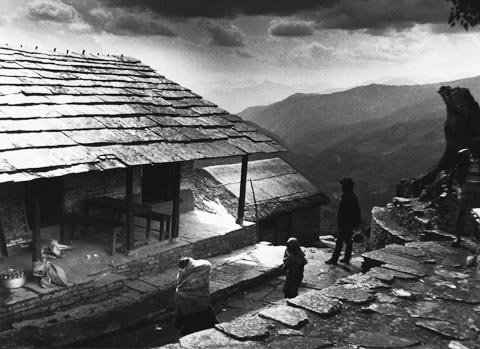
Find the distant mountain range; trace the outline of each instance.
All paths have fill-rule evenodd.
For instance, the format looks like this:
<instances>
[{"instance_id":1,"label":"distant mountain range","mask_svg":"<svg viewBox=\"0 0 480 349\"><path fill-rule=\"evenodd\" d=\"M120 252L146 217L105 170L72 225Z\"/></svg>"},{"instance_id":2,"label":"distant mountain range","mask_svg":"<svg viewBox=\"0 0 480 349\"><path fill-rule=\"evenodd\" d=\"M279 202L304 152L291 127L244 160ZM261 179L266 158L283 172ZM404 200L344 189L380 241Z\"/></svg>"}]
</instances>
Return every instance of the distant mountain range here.
<instances>
[{"instance_id":1,"label":"distant mountain range","mask_svg":"<svg viewBox=\"0 0 480 349\"><path fill-rule=\"evenodd\" d=\"M373 205L382 205L390 201L395 185L403 178L409 178L417 176L428 170L440 157L444 148L443 125L446 119L446 108L437 91L443 85L456 86L469 88L475 99L480 100L480 77L426 85L396 86L373 84L330 94L295 94L279 102L266 106L249 108L238 114L245 120L255 124L287 147L290 151L280 155L299 170L335 200L339 195L338 179L348 176L352 177L358 184L356 188L364 211L368 212Z\"/></svg>"},{"instance_id":2,"label":"distant mountain range","mask_svg":"<svg viewBox=\"0 0 480 349\"><path fill-rule=\"evenodd\" d=\"M252 80L248 80L235 83L230 83L223 81L219 86L212 89L203 94L206 99L215 103L232 113L237 113L252 105L266 105L283 99L293 94L301 92L306 93L323 93L336 91L333 87L327 84L305 84L287 85L269 81L265 81L258 83Z\"/></svg>"}]
</instances>

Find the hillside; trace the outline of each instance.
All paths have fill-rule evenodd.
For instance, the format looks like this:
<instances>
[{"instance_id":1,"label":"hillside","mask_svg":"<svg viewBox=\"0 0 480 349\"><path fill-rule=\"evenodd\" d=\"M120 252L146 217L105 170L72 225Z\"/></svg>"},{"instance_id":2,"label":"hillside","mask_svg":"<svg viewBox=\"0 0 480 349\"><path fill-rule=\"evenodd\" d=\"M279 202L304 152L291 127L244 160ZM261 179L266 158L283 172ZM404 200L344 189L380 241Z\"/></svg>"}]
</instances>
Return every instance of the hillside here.
<instances>
[{"instance_id":1,"label":"hillside","mask_svg":"<svg viewBox=\"0 0 480 349\"><path fill-rule=\"evenodd\" d=\"M328 95L294 95L278 103L259 108L250 108L241 113L245 119L256 124L288 147L290 151L279 155L300 171L332 198L332 207L336 207L336 199L341 194L338 179L347 176L353 177L357 183L357 190L364 214L368 214L374 205L383 205L390 201L395 185L403 178L411 178L427 171L440 157L444 149L443 125L446 119L446 107L437 92L441 85L460 86L469 88L474 97L480 96L480 76L474 78L428 85L396 86L370 85Z\"/></svg>"},{"instance_id":2,"label":"hillside","mask_svg":"<svg viewBox=\"0 0 480 349\"><path fill-rule=\"evenodd\" d=\"M328 94L295 94L281 101L268 106L248 108L239 114L244 120L252 122L276 135L291 149L297 148L304 149L318 146L321 150L343 139L341 127L368 121L375 121L369 125L375 126L379 119L390 124L407 120L416 120L434 117L443 118L445 114L443 102L436 92L441 85L460 86L469 88L474 96L480 94L480 77L449 82L423 85L403 86L395 86L374 84L355 88L345 91Z\"/></svg>"},{"instance_id":3,"label":"hillside","mask_svg":"<svg viewBox=\"0 0 480 349\"><path fill-rule=\"evenodd\" d=\"M261 83L256 83L253 81L245 81L244 84L233 84L223 83L220 87L214 88L203 94L205 98L217 104L221 107L233 113L237 113L251 105L266 105L283 99L291 95L299 92L308 93L313 92L317 93L332 90L332 86L325 84L319 84L311 85L307 84L293 85L286 85L269 81L265 81Z\"/></svg>"}]
</instances>

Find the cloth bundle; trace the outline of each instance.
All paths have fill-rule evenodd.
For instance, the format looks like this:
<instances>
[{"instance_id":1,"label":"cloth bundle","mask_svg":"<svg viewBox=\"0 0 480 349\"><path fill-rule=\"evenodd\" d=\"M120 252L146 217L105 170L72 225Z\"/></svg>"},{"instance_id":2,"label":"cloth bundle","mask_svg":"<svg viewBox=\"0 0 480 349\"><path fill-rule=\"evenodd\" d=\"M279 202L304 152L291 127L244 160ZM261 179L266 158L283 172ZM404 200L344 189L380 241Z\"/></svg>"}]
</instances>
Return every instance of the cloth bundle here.
<instances>
[{"instance_id":1,"label":"cloth bundle","mask_svg":"<svg viewBox=\"0 0 480 349\"><path fill-rule=\"evenodd\" d=\"M62 268L51 263L47 261L45 262L34 262L33 273L34 275L40 277L40 286L43 288L49 288L52 284L60 286L68 286L67 278L65 272Z\"/></svg>"},{"instance_id":2,"label":"cloth bundle","mask_svg":"<svg viewBox=\"0 0 480 349\"><path fill-rule=\"evenodd\" d=\"M184 316L200 312L208 309L211 305L210 296L209 281L211 265L207 260L195 260L190 258L186 267L179 270L177 277L176 300L178 316Z\"/></svg>"}]
</instances>

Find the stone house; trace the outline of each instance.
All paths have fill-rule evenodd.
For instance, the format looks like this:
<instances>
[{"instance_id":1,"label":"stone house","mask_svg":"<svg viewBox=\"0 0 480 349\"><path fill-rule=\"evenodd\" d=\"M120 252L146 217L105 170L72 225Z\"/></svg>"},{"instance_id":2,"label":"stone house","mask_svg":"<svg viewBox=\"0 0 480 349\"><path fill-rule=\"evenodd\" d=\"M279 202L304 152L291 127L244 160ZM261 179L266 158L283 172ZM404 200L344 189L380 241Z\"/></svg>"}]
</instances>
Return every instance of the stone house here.
<instances>
[{"instance_id":1,"label":"stone house","mask_svg":"<svg viewBox=\"0 0 480 349\"><path fill-rule=\"evenodd\" d=\"M305 177L280 158L272 158L261 160L251 161L248 165L247 184L245 206L245 219L257 223L257 241L270 241L275 244L284 244L289 237L294 236L303 244L307 245L317 241L320 233L321 215L321 206L330 203L330 199ZM240 163L224 165L217 165L196 169L194 186L195 190L196 205L203 210L220 211L224 210L230 214L235 214L237 207L239 189L241 185L240 178L242 167Z\"/></svg>"},{"instance_id":2,"label":"stone house","mask_svg":"<svg viewBox=\"0 0 480 349\"><path fill-rule=\"evenodd\" d=\"M61 241L68 241L72 236L66 218L76 215L85 215L85 201L105 196L124 201L125 247L127 251L135 249L135 205L157 204L156 209L168 216L171 224L171 237L178 237L180 213L194 208L193 195L193 169L196 160L241 156L246 166L250 154L284 151L282 147L244 122L185 88L167 79L134 58L73 53L43 52L21 48L15 49L7 46L0 49L0 257L8 257L32 250L32 259L38 258L40 240L57 230ZM238 221L243 221L243 213L239 209ZM244 175L239 181L247 182ZM237 204L242 207L244 198Z\"/></svg>"}]
</instances>

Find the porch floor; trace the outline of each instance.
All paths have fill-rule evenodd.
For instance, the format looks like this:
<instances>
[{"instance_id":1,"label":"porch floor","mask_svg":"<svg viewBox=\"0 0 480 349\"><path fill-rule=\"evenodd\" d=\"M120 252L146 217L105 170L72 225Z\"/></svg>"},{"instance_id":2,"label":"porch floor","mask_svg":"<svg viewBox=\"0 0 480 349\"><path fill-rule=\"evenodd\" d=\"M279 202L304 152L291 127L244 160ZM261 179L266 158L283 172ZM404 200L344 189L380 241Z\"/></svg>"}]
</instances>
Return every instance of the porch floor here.
<instances>
[{"instance_id":1,"label":"porch floor","mask_svg":"<svg viewBox=\"0 0 480 349\"><path fill-rule=\"evenodd\" d=\"M158 241L158 233L152 232L148 244L142 245L131 251L128 255L118 252L110 256L110 245L111 235L100 231L91 232L85 237L73 239L69 244L73 249L64 251L65 257L58 259L50 259L48 260L64 269L70 285L86 283L109 273L117 267L153 255L157 255L183 245L187 245L208 238L225 234L253 224L249 222L239 225L235 223L235 217L216 215L198 210L194 210L180 214L179 231L179 238L170 240ZM27 272L28 276L26 285L21 289L11 290L0 288L0 301L9 303L31 298L36 294L41 295L57 291L60 287L41 288L37 278L32 276L32 268L31 253L0 259L0 270L4 270L10 267L23 267ZM136 227L135 237L145 236L145 229ZM45 241L52 238L59 239L54 231ZM212 256L217 254L212 250Z\"/></svg>"}]
</instances>

